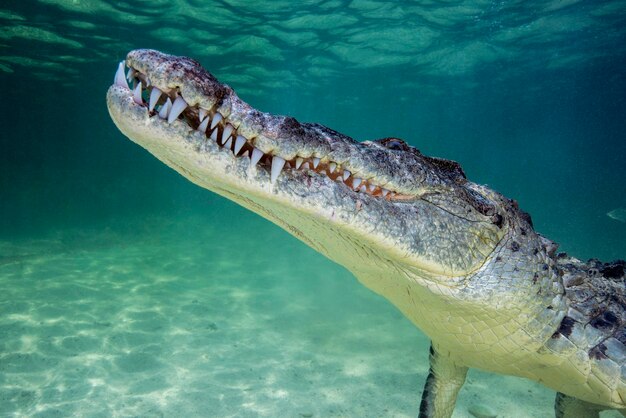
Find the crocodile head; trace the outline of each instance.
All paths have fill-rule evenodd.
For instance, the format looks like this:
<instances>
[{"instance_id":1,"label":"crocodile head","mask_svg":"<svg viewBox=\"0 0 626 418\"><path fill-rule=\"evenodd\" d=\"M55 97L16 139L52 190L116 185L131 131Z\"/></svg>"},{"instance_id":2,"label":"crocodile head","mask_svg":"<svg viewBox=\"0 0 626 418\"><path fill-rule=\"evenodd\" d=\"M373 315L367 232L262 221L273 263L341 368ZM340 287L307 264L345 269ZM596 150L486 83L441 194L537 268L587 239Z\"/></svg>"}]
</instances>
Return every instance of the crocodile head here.
<instances>
[{"instance_id":1,"label":"crocodile head","mask_svg":"<svg viewBox=\"0 0 626 418\"><path fill-rule=\"evenodd\" d=\"M194 183L232 200L277 224L319 252L349 269L368 287L390 299L414 322L430 334L438 332L430 323L437 318L429 314L449 298L487 307L487 298L503 298L501 293L486 289L500 287L507 295L516 287L495 285L493 277L482 275L500 260L510 260L515 265L538 248L544 254L537 236L511 201L488 189L468 181L456 162L426 156L397 138L359 142L319 124L302 123L291 117L264 113L243 102L229 86L221 83L192 59L168 55L152 50L135 50L128 54L125 63L134 88L127 85L124 63L120 63L114 82L107 94L108 109L114 122L125 135ZM525 227L526 233L511 248L512 237ZM477 280L487 280L484 293L477 291Z\"/></svg>"}]
</instances>

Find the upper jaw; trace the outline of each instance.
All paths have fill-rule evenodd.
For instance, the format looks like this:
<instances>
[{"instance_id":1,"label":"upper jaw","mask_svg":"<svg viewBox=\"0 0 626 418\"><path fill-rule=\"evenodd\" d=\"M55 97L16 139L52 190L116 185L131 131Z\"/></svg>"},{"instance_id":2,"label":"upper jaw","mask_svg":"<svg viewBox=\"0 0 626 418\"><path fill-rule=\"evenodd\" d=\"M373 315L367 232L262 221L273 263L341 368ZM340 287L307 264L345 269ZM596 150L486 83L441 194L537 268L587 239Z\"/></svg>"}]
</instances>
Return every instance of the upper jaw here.
<instances>
[{"instance_id":1,"label":"upper jaw","mask_svg":"<svg viewBox=\"0 0 626 418\"><path fill-rule=\"evenodd\" d=\"M270 115L252 108L240 99L230 87L221 83L192 59L168 55L157 51L146 49L130 51L125 62L132 70L132 76L142 81L143 88L151 89L155 87L164 93L157 105L157 110L168 94L172 101L179 96L188 107L183 114L193 129L200 127L199 112L205 112L211 117L222 117L222 122L216 125L219 130L217 137L221 142L222 129L228 125L232 126L233 146L238 134L250 145L250 154L253 147L267 155L280 157L295 166L298 158L309 159L311 165L317 165L317 159L326 167L334 169L344 177L344 169L349 172L348 187L352 186L353 179L360 183L356 190L372 188L374 195L387 195L387 190L396 193L398 198L405 200L422 195L430 188L439 186L443 183L427 159L414 149L409 152L400 152L387 149L376 142L359 143L346 136L320 125L301 123L291 117ZM210 138L212 118L206 133ZM145 103L149 101L146 94Z\"/></svg>"}]
</instances>

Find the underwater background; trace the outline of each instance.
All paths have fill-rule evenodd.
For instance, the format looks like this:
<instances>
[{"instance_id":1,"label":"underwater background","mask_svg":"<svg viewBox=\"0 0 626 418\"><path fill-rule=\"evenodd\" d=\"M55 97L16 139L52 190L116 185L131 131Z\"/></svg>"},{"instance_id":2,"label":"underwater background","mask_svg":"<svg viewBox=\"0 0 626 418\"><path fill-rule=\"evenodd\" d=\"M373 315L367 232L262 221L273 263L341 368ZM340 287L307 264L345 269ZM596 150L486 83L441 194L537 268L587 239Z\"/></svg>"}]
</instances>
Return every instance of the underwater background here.
<instances>
[{"instance_id":1,"label":"underwater background","mask_svg":"<svg viewBox=\"0 0 626 418\"><path fill-rule=\"evenodd\" d=\"M133 48L150 48L194 58L257 109L326 125L361 141L396 135L427 154L459 161L470 180L487 185L516 200L532 216L536 230L562 245L559 249L580 258L626 258L626 1L401 1L355 0L250 2L182 0L120 1L76 0L3 0L0 5L0 126L0 417L114 416L169 417L408 417L417 415L422 387L428 372L428 340L385 300L362 287L349 273L260 217L187 181L126 138L112 125L104 99L119 61ZM554 392L522 379L471 371L453 416L547 417L552 414Z\"/></svg>"}]
</instances>

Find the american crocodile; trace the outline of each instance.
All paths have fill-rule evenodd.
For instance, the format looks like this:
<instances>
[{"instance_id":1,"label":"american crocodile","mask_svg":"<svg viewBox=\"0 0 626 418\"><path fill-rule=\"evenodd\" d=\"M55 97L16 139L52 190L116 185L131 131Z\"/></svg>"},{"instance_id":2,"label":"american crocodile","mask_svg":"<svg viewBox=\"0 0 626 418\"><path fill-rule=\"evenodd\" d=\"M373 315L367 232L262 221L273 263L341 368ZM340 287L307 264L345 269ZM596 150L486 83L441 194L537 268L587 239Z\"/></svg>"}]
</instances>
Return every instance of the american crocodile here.
<instances>
[{"instance_id":1,"label":"american crocodile","mask_svg":"<svg viewBox=\"0 0 626 418\"><path fill-rule=\"evenodd\" d=\"M106 98L112 120L124 134L191 181L229 199L274 222L317 251L351 271L363 285L384 296L431 339L430 369L422 396L419 417L450 417L469 367L532 379L557 391L555 411L557 417L597 417L601 409L626 409L626 302L624 260L605 264L595 259L584 262L557 251L557 245L534 231L530 217L515 202L488 188L469 181L458 163L424 155L398 138L359 142L324 126L260 112L242 101L229 86L221 83L192 59L168 55L152 50L134 50L120 64Z\"/></svg>"}]
</instances>

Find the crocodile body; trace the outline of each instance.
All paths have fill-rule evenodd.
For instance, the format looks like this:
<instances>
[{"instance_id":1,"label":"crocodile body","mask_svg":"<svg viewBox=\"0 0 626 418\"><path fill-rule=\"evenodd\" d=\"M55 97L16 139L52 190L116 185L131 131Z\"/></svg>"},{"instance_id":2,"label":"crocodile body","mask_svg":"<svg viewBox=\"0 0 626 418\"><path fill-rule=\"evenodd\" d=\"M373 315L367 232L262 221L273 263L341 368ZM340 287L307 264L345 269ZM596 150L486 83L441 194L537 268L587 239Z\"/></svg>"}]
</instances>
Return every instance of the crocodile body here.
<instances>
[{"instance_id":1,"label":"crocodile body","mask_svg":"<svg viewBox=\"0 0 626 418\"><path fill-rule=\"evenodd\" d=\"M301 123L293 118L262 113L243 102L228 85L222 84L193 60L149 50L130 51L107 94L109 112L116 125L127 136L193 182L230 199L272 221L319 252L350 270L363 285L384 296L431 339L430 370L419 411L422 417L449 417L469 367L533 379L557 391L555 409L557 417L596 416L601 409L626 409L626 306L624 262L602 263L596 260L584 262L557 252L557 245L534 231L530 217L518 208L515 202L490 189L467 180L458 163L426 156L397 138L358 142L322 125ZM124 63L130 68L131 87L126 82Z\"/></svg>"}]
</instances>

